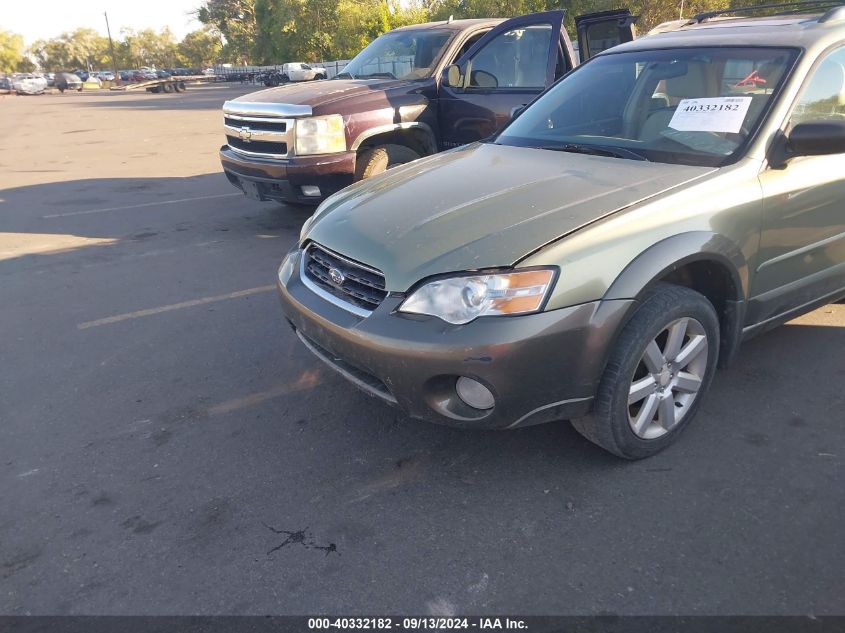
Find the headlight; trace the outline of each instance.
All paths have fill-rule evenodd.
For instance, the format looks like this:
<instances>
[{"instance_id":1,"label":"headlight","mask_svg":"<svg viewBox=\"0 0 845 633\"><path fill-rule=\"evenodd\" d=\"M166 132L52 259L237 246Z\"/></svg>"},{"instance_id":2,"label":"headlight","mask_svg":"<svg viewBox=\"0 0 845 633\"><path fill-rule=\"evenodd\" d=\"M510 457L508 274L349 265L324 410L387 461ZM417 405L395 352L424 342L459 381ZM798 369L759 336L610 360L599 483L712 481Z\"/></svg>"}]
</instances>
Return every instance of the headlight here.
<instances>
[{"instance_id":1,"label":"headlight","mask_svg":"<svg viewBox=\"0 0 845 633\"><path fill-rule=\"evenodd\" d=\"M327 115L329 116L311 117L296 120L295 131L295 154L303 155L333 153L346 151L346 139L343 119L341 115Z\"/></svg>"},{"instance_id":2,"label":"headlight","mask_svg":"<svg viewBox=\"0 0 845 633\"><path fill-rule=\"evenodd\" d=\"M465 324L481 316L526 314L539 310L552 286L555 274L555 269L536 269L509 273L472 275L441 279L429 282L418 289L400 305L400 312L431 315L453 324Z\"/></svg>"}]
</instances>

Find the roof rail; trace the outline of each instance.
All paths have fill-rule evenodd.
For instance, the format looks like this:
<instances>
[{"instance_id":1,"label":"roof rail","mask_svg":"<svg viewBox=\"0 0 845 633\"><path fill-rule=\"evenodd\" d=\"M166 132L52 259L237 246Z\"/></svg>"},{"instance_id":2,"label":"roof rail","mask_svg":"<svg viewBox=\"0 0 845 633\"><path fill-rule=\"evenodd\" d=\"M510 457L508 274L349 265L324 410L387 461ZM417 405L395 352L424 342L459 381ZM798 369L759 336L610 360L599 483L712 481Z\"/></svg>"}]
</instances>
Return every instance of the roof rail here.
<instances>
[{"instance_id":1,"label":"roof rail","mask_svg":"<svg viewBox=\"0 0 845 633\"><path fill-rule=\"evenodd\" d=\"M773 4L765 4L753 6L733 8L700 13L689 19L688 25L697 24L722 15L752 12L769 9L790 9L792 10L782 12L788 14L795 13L799 13L803 11L812 12L819 12L824 9L829 9L825 14L826 17L843 6L843 0L807 0Z\"/></svg>"},{"instance_id":2,"label":"roof rail","mask_svg":"<svg viewBox=\"0 0 845 633\"><path fill-rule=\"evenodd\" d=\"M840 21L845 20L845 6L839 6L830 9L819 19L819 23L836 22Z\"/></svg>"}]
</instances>

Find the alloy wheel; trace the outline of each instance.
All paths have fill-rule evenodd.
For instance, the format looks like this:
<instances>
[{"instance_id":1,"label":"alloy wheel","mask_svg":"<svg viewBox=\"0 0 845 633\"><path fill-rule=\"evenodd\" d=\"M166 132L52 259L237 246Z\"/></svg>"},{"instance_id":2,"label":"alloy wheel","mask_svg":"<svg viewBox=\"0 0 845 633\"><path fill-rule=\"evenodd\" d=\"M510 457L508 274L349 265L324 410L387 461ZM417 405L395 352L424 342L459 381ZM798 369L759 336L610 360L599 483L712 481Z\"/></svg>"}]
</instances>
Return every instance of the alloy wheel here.
<instances>
[{"instance_id":1,"label":"alloy wheel","mask_svg":"<svg viewBox=\"0 0 845 633\"><path fill-rule=\"evenodd\" d=\"M709 342L704 326L694 318L684 317L669 323L646 347L631 379L628 401L628 417L630 426L635 435L642 439L651 440L663 436L677 426L689 410L697 396L707 371Z\"/></svg>"}]
</instances>

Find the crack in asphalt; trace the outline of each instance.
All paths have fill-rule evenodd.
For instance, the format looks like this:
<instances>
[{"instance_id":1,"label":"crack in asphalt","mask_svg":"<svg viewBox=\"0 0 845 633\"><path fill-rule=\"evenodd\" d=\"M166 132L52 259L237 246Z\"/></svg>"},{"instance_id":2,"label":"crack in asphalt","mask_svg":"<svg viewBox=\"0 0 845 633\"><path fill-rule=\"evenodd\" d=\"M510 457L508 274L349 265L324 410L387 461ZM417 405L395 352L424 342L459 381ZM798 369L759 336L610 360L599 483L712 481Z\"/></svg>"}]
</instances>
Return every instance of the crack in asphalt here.
<instances>
[{"instance_id":1,"label":"crack in asphalt","mask_svg":"<svg viewBox=\"0 0 845 633\"><path fill-rule=\"evenodd\" d=\"M280 530L262 522L264 526L275 534L284 535L287 537L278 545L267 551L267 556L291 544L300 544L306 549L314 549L324 551L326 557L331 553L335 553L339 554L335 543L330 543L327 545L318 545L312 533L310 533L308 527L296 531Z\"/></svg>"}]
</instances>

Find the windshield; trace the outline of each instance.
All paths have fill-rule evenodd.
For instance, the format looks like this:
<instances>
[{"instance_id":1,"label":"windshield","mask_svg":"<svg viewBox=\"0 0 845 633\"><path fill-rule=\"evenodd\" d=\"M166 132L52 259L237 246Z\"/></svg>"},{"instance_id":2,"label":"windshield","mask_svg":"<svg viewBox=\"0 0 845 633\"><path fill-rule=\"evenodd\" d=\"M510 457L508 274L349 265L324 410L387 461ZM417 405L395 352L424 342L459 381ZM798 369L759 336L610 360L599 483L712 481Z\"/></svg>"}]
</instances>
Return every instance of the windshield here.
<instances>
[{"instance_id":1,"label":"windshield","mask_svg":"<svg viewBox=\"0 0 845 633\"><path fill-rule=\"evenodd\" d=\"M750 48L698 48L640 51L602 55L564 78L541 97L498 136L495 143L564 151L574 151L671 163L711 166L726 164L742 147L758 126L767 107L776 94L797 53L793 49Z\"/></svg>"},{"instance_id":2,"label":"windshield","mask_svg":"<svg viewBox=\"0 0 845 633\"><path fill-rule=\"evenodd\" d=\"M408 30L389 32L376 39L351 60L337 78L348 78L361 79L382 77L400 79L418 79L430 77L454 34L453 30L426 30Z\"/></svg>"}]
</instances>

